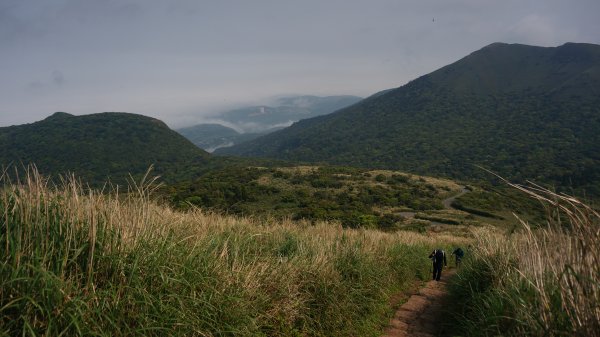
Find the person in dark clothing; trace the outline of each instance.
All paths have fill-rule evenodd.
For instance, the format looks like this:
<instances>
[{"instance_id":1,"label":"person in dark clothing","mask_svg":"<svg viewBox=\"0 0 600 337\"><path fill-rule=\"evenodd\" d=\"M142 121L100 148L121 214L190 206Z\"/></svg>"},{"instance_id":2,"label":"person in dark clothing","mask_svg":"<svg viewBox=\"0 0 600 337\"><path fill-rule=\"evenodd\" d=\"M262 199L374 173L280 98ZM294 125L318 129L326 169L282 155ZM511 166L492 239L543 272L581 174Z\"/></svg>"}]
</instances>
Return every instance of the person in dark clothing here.
<instances>
[{"instance_id":1,"label":"person in dark clothing","mask_svg":"<svg viewBox=\"0 0 600 337\"><path fill-rule=\"evenodd\" d=\"M457 268L460 267L461 261L464 255L464 251L459 247L458 247L450 254L455 256L455 263Z\"/></svg>"},{"instance_id":2,"label":"person in dark clothing","mask_svg":"<svg viewBox=\"0 0 600 337\"><path fill-rule=\"evenodd\" d=\"M439 281L442 273L443 266L447 266L446 254L445 253L442 249L436 249L430 254L429 258L432 259L433 265L433 279L437 281Z\"/></svg>"}]
</instances>

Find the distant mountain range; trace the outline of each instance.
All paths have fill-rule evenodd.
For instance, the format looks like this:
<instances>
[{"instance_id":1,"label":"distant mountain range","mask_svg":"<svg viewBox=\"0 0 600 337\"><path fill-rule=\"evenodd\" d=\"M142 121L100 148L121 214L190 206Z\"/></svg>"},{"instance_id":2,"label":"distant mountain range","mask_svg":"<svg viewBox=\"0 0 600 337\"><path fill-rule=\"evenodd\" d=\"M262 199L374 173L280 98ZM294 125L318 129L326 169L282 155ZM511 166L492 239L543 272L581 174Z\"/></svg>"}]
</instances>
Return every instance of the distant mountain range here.
<instances>
[{"instance_id":1,"label":"distant mountain range","mask_svg":"<svg viewBox=\"0 0 600 337\"><path fill-rule=\"evenodd\" d=\"M438 175L461 179L490 178L479 166L489 169L514 180L528 179L557 186L579 188L600 196L600 45L573 43L551 48L512 44L494 43L465 57L460 60L393 90L387 90L332 114L301 121L287 128L239 145L216 151L223 154L268 157L284 159L404 170L422 174Z\"/></svg>"},{"instance_id":2,"label":"distant mountain range","mask_svg":"<svg viewBox=\"0 0 600 337\"><path fill-rule=\"evenodd\" d=\"M212 152L219 148L232 146L236 144L254 139L267 133L241 133L232 128L227 127L220 124L199 124L194 126L175 130L197 146L209 152Z\"/></svg>"},{"instance_id":3,"label":"distant mountain range","mask_svg":"<svg viewBox=\"0 0 600 337\"><path fill-rule=\"evenodd\" d=\"M329 96L325 97L311 96L291 96L277 98L270 107L266 105L246 107L228 111L209 118L214 122L201 124L176 130L201 148L211 152L222 147L226 147L253 139L288 126L300 120L327 114L356 103L363 98L352 96Z\"/></svg>"},{"instance_id":4,"label":"distant mountain range","mask_svg":"<svg viewBox=\"0 0 600 337\"><path fill-rule=\"evenodd\" d=\"M36 165L42 174L51 175L73 172L88 182L103 183L108 178L117 183L123 183L130 173L135 177L140 177L153 164L155 168L153 174L161 175L167 180L188 175L193 171L191 168L203 165L208 159L208 154L174 131L170 129L160 120L140 115L124 113L105 113L77 116L62 112L58 112L43 120L29 124L0 128L0 163L11 172L15 168L20 168L31 163Z\"/></svg>"}]
</instances>

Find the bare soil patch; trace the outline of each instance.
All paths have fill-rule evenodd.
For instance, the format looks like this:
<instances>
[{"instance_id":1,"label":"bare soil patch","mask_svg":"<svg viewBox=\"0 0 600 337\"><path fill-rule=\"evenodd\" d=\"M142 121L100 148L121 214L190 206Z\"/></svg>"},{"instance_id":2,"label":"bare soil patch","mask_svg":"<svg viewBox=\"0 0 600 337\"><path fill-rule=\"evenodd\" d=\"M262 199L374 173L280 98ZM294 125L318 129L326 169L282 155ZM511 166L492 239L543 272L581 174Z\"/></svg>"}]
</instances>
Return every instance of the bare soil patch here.
<instances>
[{"instance_id":1,"label":"bare soil patch","mask_svg":"<svg viewBox=\"0 0 600 337\"><path fill-rule=\"evenodd\" d=\"M454 275L455 269L444 268L441 281L429 281L415 293L410 296L407 302L402 305L391 320L389 325L382 337L403 337L407 336L422 337L426 337L443 336L443 318L444 308L447 304L447 280Z\"/></svg>"}]
</instances>

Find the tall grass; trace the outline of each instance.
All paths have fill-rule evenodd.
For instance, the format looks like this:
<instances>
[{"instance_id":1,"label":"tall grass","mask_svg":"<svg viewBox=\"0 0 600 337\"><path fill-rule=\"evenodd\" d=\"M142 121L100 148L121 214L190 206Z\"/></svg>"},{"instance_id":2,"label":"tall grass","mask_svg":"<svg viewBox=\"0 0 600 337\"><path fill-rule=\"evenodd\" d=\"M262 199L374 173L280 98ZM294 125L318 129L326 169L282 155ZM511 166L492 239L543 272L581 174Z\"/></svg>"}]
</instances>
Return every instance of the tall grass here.
<instances>
[{"instance_id":1,"label":"tall grass","mask_svg":"<svg viewBox=\"0 0 600 337\"><path fill-rule=\"evenodd\" d=\"M522 221L523 231L510 235L485 231L476 232L476 247L473 258L467 263L452 286L452 292L459 309L455 311L455 317L464 334L475 336L479 335L588 336L600 336L600 215L593 209L576 199L565 195L560 195L534 185L529 187L511 185L543 203L547 208L548 222L534 227Z\"/></svg>"},{"instance_id":2,"label":"tall grass","mask_svg":"<svg viewBox=\"0 0 600 337\"><path fill-rule=\"evenodd\" d=\"M89 335L108 336L153 335L222 336L377 336L390 315L388 301L391 295L412 281L429 277L428 252L443 241L448 245L465 240L451 237L428 237L412 233L387 233L365 230L346 230L333 223L305 223L224 216L195 209L184 213L175 211L152 200L152 180L135 185L123 193L115 190L101 192L85 189L72 176L56 187L32 170L15 183L4 177L0 196L0 335L53 336Z\"/></svg>"}]
</instances>

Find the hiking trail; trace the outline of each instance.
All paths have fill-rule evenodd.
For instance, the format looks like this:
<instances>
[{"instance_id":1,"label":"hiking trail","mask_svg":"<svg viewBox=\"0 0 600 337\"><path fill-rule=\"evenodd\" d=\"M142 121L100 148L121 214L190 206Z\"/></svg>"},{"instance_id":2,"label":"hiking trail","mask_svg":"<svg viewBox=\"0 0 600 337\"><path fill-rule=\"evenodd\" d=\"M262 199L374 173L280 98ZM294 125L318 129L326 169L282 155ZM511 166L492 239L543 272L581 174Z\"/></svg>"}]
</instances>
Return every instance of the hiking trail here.
<instances>
[{"instance_id":1,"label":"hiking trail","mask_svg":"<svg viewBox=\"0 0 600 337\"><path fill-rule=\"evenodd\" d=\"M453 202L459 197L471 191L465 186L463 186L460 191L456 194L449 197L443 200L442 199L442 204L445 209L451 210L455 209L452 205ZM417 213L413 211L403 211L405 212L401 212L398 214L407 219L413 219ZM431 222L432 224L441 225L443 225L443 223L432 221Z\"/></svg>"},{"instance_id":2,"label":"hiking trail","mask_svg":"<svg viewBox=\"0 0 600 337\"><path fill-rule=\"evenodd\" d=\"M443 202L442 202L445 209L454 209L454 207L452 205L453 202L459 197L471 191L465 186L466 187L463 187L459 193L443 200Z\"/></svg>"},{"instance_id":3,"label":"hiking trail","mask_svg":"<svg viewBox=\"0 0 600 337\"><path fill-rule=\"evenodd\" d=\"M416 337L434 337L443 334L444 320L448 318L443 317L443 309L447 301L448 293L446 288L448 279L455 275L456 269L444 268L440 281L428 281L425 286L419 289L417 293L412 295L396 312L394 316L391 320L382 337L403 337L407 336Z\"/></svg>"}]
</instances>

